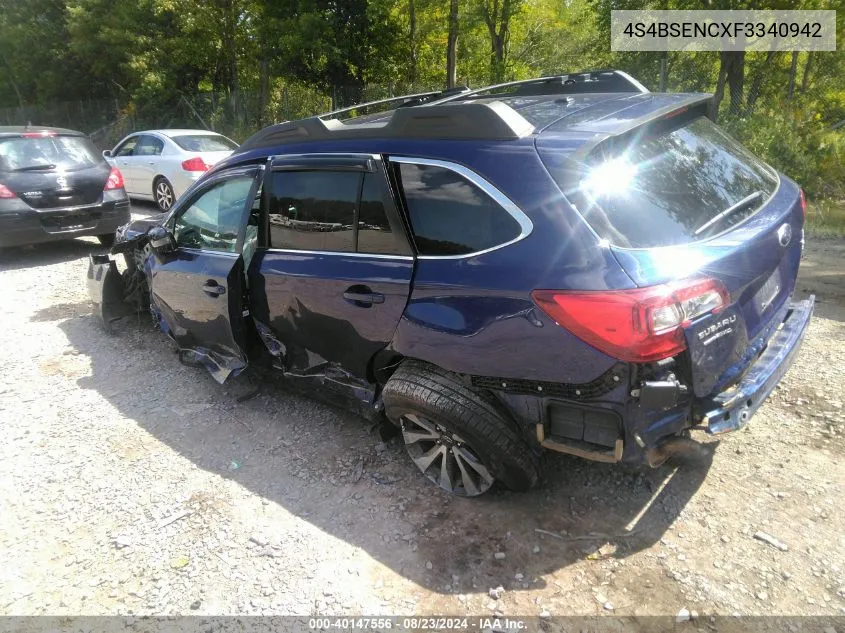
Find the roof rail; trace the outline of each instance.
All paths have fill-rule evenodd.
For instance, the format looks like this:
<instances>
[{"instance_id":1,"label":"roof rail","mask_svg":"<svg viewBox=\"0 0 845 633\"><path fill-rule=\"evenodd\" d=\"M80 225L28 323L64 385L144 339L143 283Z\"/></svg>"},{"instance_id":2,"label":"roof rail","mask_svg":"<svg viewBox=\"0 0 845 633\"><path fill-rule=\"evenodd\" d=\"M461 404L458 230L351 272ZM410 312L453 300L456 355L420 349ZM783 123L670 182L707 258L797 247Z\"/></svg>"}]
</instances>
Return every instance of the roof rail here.
<instances>
[{"instance_id":1,"label":"roof rail","mask_svg":"<svg viewBox=\"0 0 845 633\"><path fill-rule=\"evenodd\" d=\"M465 92L434 101L433 104L440 104L452 101L470 99L498 89L516 87L515 94L531 95L546 94L564 94L572 92L634 92L645 93L650 92L644 85L623 71L612 69L597 69L559 75L501 83Z\"/></svg>"},{"instance_id":2,"label":"roof rail","mask_svg":"<svg viewBox=\"0 0 845 633\"><path fill-rule=\"evenodd\" d=\"M319 118L332 117L359 109L377 105L385 104L403 100L411 100L422 99L440 94L440 91L433 91L431 92L419 93L399 96L358 104L344 108L335 110L317 115Z\"/></svg>"},{"instance_id":3,"label":"roof rail","mask_svg":"<svg viewBox=\"0 0 845 633\"><path fill-rule=\"evenodd\" d=\"M378 105L388 104L393 102L402 101L397 107L408 107L418 105L439 99L465 93L470 91L469 87L464 86L438 91L434 91L397 96L353 105L348 107L317 115L320 118L332 117L356 110Z\"/></svg>"},{"instance_id":4,"label":"roof rail","mask_svg":"<svg viewBox=\"0 0 845 633\"><path fill-rule=\"evenodd\" d=\"M514 140L534 133L535 127L510 106L500 101L482 103L471 100L496 89L516 87L515 95L564 94L574 92L649 92L643 85L622 70L600 69L527 80L507 82L473 90L465 87L393 97L355 105L307 118L273 125L263 129L246 140L234 153L239 153L258 148L281 144L331 140L377 138L401 138L467 140ZM336 118L337 115L377 105L388 104L401 101L398 106L375 117L362 116L347 124ZM450 102L468 100L459 108L449 106Z\"/></svg>"},{"instance_id":5,"label":"roof rail","mask_svg":"<svg viewBox=\"0 0 845 633\"><path fill-rule=\"evenodd\" d=\"M292 143L312 142L326 140L381 138L471 140L515 140L534 133L535 127L511 107L501 102L479 103L469 102L459 107L435 104L418 107L397 108L391 112L388 119L372 123L347 124L337 119L324 119L324 114L300 120L272 125L260 131L245 141L234 153L240 153L262 147Z\"/></svg>"}]
</instances>

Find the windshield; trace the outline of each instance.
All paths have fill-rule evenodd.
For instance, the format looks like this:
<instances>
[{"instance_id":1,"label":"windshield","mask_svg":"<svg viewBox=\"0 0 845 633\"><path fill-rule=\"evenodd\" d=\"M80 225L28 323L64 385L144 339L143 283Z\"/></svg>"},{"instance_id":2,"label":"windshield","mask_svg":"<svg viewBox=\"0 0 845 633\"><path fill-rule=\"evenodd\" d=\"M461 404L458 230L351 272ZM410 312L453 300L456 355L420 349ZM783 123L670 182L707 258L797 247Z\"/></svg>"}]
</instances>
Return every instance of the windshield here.
<instances>
[{"instance_id":1,"label":"windshield","mask_svg":"<svg viewBox=\"0 0 845 633\"><path fill-rule=\"evenodd\" d=\"M209 134L203 135L188 135L172 137L173 141L184 150L194 152L210 152L231 151L237 148L237 144L227 138L220 135Z\"/></svg>"},{"instance_id":2,"label":"windshield","mask_svg":"<svg viewBox=\"0 0 845 633\"><path fill-rule=\"evenodd\" d=\"M36 170L40 169L49 170L58 169L68 171L85 168L103 162L103 158L88 138L77 136L45 136L30 138L18 137L0 138L0 170L5 171Z\"/></svg>"},{"instance_id":3,"label":"windshield","mask_svg":"<svg viewBox=\"0 0 845 633\"><path fill-rule=\"evenodd\" d=\"M589 157L575 177L548 149L543 157L561 187L598 234L619 247L644 248L683 244L717 235L749 217L764 204L777 188L777 177L772 171L707 118L699 117L653 135L637 135L631 143L610 153L600 151Z\"/></svg>"}]
</instances>

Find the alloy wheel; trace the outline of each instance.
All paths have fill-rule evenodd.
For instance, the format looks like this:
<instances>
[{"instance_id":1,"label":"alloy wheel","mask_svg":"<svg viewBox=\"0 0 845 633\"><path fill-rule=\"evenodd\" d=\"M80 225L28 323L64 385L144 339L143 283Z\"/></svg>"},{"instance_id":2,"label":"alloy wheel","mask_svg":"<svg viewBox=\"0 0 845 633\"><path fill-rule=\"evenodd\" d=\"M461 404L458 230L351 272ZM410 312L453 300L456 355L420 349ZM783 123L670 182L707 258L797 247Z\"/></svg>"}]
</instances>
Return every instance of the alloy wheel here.
<instances>
[{"instance_id":1,"label":"alloy wheel","mask_svg":"<svg viewBox=\"0 0 845 633\"><path fill-rule=\"evenodd\" d=\"M401 417L401 425L403 438L407 451L414 462L427 478L444 490L460 496L477 496L487 491L494 482L494 478L489 471L482 463L475 451L459 436L418 414L407 414Z\"/></svg>"},{"instance_id":2,"label":"alloy wheel","mask_svg":"<svg viewBox=\"0 0 845 633\"><path fill-rule=\"evenodd\" d=\"M167 182L162 180L156 185L156 201L159 207L164 211L169 210L173 203L174 195L170 186Z\"/></svg>"}]
</instances>

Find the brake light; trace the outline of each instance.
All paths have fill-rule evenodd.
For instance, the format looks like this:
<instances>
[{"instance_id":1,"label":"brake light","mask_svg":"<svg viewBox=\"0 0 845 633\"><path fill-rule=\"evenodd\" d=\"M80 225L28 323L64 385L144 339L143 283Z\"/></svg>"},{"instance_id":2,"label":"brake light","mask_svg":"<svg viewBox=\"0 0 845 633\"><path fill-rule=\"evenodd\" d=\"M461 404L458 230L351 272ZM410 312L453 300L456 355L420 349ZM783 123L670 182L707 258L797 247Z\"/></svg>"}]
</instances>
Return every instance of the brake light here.
<instances>
[{"instance_id":1,"label":"brake light","mask_svg":"<svg viewBox=\"0 0 845 633\"><path fill-rule=\"evenodd\" d=\"M578 292L549 290L534 290L531 297L539 307L558 324L607 355L627 362L650 362L674 356L686 349L683 328L696 318L719 311L730 303L730 297L723 283L713 279L704 279L627 290L613 291Z\"/></svg>"},{"instance_id":2,"label":"brake light","mask_svg":"<svg viewBox=\"0 0 845 633\"><path fill-rule=\"evenodd\" d=\"M206 164L202 158L198 157L194 157L186 160L181 163L183 170L188 171L206 171L210 169L211 165Z\"/></svg>"},{"instance_id":3,"label":"brake light","mask_svg":"<svg viewBox=\"0 0 845 633\"><path fill-rule=\"evenodd\" d=\"M122 174L118 168L112 167L104 189L105 190L112 190L117 189L124 188L124 180Z\"/></svg>"},{"instance_id":4,"label":"brake light","mask_svg":"<svg viewBox=\"0 0 845 633\"><path fill-rule=\"evenodd\" d=\"M807 215L807 204L805 195L803 189L799 188L799 194L801 207L803 216L806 221Z\"/></svg>"},{"instance_id":5,"label":"brake light","mask_svg":"<svg viewBox=\"0 0 845 633\"><path fill-rule=\"evenodd\" d=\"M17 198L16 194L4 185L0 183L0 199L8 199Z\"/></svg>"},{"instance_id":6,"label":"brake light","mask_svg":"<svg viewBox=\"0 0 845 633\"><path fill-rule=\"evenodd\" d=\"M677 116L681 115L689 110L689 106L683 106L664 115L663 119L668 119Z\"/></svg>"},{"instance_id":7,"label":"brake light","mask_svg":"<svg viewBox=\"0 0 845 633\"><path fill-rule=\"evenodd\" d=\"M47 130L42 131L34 132L26 132L22 133L22 138L38 138L53 137L55 136L55 132Z\"/></svg>"}]
</instances>

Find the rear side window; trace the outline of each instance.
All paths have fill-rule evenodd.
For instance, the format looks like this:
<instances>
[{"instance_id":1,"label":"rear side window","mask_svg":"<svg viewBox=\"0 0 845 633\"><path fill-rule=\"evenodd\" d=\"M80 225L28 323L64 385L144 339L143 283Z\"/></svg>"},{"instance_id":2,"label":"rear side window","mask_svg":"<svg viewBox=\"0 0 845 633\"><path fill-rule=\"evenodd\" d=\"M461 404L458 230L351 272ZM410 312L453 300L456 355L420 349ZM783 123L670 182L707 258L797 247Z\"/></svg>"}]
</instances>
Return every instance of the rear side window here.
<instances>
[{"instance_id":1,"label":"rear side window","mask_svg":"<svg viewBox=\"0 0 845 633\"><path fill-rule=\"evenodd\" d=\"M277 171L272 174L269 203L270 242L272 248L284 249L385 254L403 254L389 222L386 207L389 195L379 175L372 173L321 170L317 171Z\"/></svg>"},{"instance_id":2,"label":"rear side window","mask_svg":"<svg viewBox=\"0 0 845 633\"><path fill-rule=\"evenodd\" d=\"M148 135L143 135L134 150L133 155L138 156L152 156L161 155L164 145L163 141L155 137Z\"/></svg>"},{"instance_id":3,"label":"rear side window","mask_svg":"<svg viewBox=\"0 0 845 633\"><path fill-rule=\"evenodd\" d=\"M398 163L398 169L404 197L419 254L438 256L470 254L504 244L517 238L521 232L521 227L514 217L481 189L458 173L440 166L408 163Z\"/></svg>"},{"instance_id":4,"label":"rear side window","mask_svg":"<svg viewBox=\"0 0 845 633\"><path fill-rule=\"evenodd\" d=\"M198 135L184 135L171 137L174 142L184 150L194 152L204 152L231 151L237 148L237 144L225 137L218 135Z\"/></svg>"},{"instance_id":5,"label":"rear side window","mask_svg":"<svg viewBox=\"0 0 845 633\"><path fill-rule=\"evenodd\" d=\"M62 169L70 171L87 167L103 162L101 155L87 138L75 136L46 136L44 137L27 138L17 137L0 139L0 170L7 171Z\"/></svg>"},{"instance_id":6,"label":"rear side window","mask_svg":"<svg viewBox=\"0 0 845 633\"><path fill-rule=\"evenodd\" d=\"M652 134L635 135L633 142L612 152L596 152L578 169L568 168L562 157L549 148L541 149L541 156L560 186L600 236L621 247L644 248L683 244L712 237L745 220L763 205L777 188L777 178L774 172L705 117L698 117Z\"/></svg>"}]
</instances>

